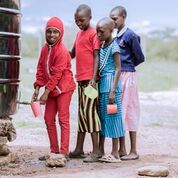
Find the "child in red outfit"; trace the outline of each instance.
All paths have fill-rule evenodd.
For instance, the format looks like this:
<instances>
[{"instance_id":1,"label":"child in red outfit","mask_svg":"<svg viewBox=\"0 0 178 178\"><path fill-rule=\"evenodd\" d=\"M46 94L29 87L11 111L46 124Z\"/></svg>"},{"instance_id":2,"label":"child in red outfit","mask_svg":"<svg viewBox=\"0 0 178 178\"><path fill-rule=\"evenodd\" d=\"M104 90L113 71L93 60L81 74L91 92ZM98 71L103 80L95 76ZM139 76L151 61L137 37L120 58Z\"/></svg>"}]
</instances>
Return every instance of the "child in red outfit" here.
<instances>
[{"instance_id":1,"label":"child in red outfit","mask_svg":"<svg viewBox=\"0 0 178 178\"><path fill-rule=\"evenodd\" d=\"M99 148L99 132L101 128L100 120L98 114L98 98L92 99L86 96L84 91L88 85L92 85L97 88L98 83L95 83L96 79L95 76L98 76L94 72L95 64L95 60L99 61L98 56L98 52L100 47L100 43L96 33L95 29L91 27L90 23L91 17L91 8L85 4L81 4L76 10L75 15L75 21L80 30L77 34L76 38L75 43L71 52L71 56L72 58L76 57L76 77L78 84L78 100L79 104L78 109L78 128L77 141L76 146L74 151L69 154L70 158L80 158L85 156L84 153L83 148L85 136L87 132L91 134L93 149L91 153L88 157L83 160L85 162L96 162L101 155Z\"/></svg>"},{"instance_id":2,"label":"child in red outfit","mask_svg":"<svg viewBox=\"0 0 178 178\"><path fill-rule=\"evenodd\" d=\"M64 34L63 24L61 20L57 17L53 17L47 22L46 29L46 44L43 46L37 67L36 80L34 84L35 89L34 93L32 97L32 101L37 100L39 94L39 90L41 87L45 87L45 91L39 99L42 104L46 104L45 109L45 113L44 118L48 133L50 143L50 147L51 153L59 154L64 156L68 154L69 148L69 137L70 133L69 120L69 108L72 95L75 88L75 84L73 79L73 75L71 71L71 59L70 55L68 51L65 47L62 42L63 32ZM58 112L58 117L59 123L61 130L61 144L60 149L58 145L58 140L55 119Z\"/></svg>"}]
</instances>

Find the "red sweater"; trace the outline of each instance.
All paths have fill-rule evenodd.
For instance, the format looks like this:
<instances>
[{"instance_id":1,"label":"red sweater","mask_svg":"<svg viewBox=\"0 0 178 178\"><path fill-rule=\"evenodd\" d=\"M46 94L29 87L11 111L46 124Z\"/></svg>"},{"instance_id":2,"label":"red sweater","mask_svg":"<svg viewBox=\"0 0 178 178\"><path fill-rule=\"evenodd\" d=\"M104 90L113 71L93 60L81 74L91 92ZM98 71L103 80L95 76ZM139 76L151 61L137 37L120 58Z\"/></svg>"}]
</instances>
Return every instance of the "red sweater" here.
<instances>
[{"instance_id":1,"label":"red sweater","mask_svg":"<svg viewBox=\"0 0 178 178\"><path fill-rule=\"evenodd\" d=\"M45 44L41 51L41 52L37 67L36 80L34 84L34 87L38 86L41 87L45 86L45 87L51 91L53 91L54 90L56 86L60 89L62 93L70 91L75 89L75 83L73 79L73 75L71 69L71 59L70 55L68 51L65 47L62 42L63 30L63 25L61 20L56 17L52 17L47 23L46 29L52 27L53 27L59 30L60 34L60 36L58 40L55 44L51 45Z\"/></svg>"},{"instance_id":2,"label":"red sweater","mask_svg":"<svg viewBox=\"0 0 178 178\"><path fill-rule=\"evenodd\" d=\"M90 28L84 31L79 31L76 38L74 46L75 50L76 58L76 77L77 81L87 80L91 80L93 76L95 59L94 58L94 50L99 50L100 46L100 42L97 36L96 31L94 28Z\"/></svg>"}]
</instances>

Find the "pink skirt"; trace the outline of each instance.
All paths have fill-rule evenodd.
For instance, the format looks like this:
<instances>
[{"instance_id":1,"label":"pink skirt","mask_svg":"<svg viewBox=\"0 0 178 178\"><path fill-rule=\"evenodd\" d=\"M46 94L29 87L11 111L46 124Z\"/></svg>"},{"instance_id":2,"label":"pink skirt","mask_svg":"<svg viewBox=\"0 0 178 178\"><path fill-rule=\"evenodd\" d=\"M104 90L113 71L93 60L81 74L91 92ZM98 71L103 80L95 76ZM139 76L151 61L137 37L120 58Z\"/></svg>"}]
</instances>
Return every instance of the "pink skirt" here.
<instances>
[{"instance_id":1,"label":"pink skirt","mask_svg":"<svg viewBox=\"0 0 178 178\"><path fill-rule=\"evenodd\" d=\"M121 75L121 79L122 83L123 91L121 99L123 112L123 122L126 130L131 131L137 131L139 126L140 113L140 109L138 93L137 86L136 72L122 72Z\"/></svg>"}]
</instances>

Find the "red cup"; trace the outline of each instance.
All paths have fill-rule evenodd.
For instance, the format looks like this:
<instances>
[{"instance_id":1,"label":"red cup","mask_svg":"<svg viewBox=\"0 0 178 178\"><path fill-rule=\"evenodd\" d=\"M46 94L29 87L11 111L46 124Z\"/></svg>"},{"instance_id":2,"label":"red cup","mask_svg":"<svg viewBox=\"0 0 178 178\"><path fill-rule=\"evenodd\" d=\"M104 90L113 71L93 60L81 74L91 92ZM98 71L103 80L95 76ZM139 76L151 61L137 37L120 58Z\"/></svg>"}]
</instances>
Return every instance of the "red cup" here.
<instances>
[{"instance_id":1,"label":"red cup","mask_svg":"<svg viewBox=\"0 0 178 178\"><path fill-rule=\"evenodd\" d=\"M40 101L36 101L31 103L31 108L35 118L38 117L42 116L42 111L40 103Z\"/></svg>"},{"instance_id":2,"label":"red cup","mask_svg":"<svg viewBox=\"0 0 178 178\"><path fill-rule=\"evenodd\" d=\"M117 113L117 105L115 104L108 104L107 107L107 114L113 114Z\"/></svg>"}]
</instances>

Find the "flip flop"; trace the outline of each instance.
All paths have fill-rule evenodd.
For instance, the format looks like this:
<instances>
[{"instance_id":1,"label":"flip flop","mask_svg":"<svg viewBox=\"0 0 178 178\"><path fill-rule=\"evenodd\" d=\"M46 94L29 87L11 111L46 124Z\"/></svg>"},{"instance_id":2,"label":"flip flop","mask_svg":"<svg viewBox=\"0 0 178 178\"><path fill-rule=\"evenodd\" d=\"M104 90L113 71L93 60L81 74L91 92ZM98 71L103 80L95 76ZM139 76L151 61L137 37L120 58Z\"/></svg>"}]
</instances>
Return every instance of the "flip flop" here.
<instances>
[{"instance_id":1,"label":"flip flop","mask_svg":"<svg viewBox=\"0 0 178 178\"><path fill-rule=\"evenodd\" d=\"M48 155L44 155L39 157L38 159L41 161L45 161L45 160L49 159L50 155L49 157L49 153Z\"/></svg>"},{"instance_id":2,"label":"flip flop","mask_svg":"<svg viewBox=\"0 0 178 178\"><path fill-rule=\"evenodd\" d=\"M83 162L88 163L97 162L100 157L101 159L101 154L92 153L84 159Z\"/></svg>"},{"instance_id":3,"label":"flip flop","mask_svg":"<svg viewBox=\"0 0 178 178\"><path fill-rule=\"evenodd\" d=\"M135 154L137 155L129 155L131 154L124 156L121 157L121 160L125 161L130 160L135 160L139 159L139 155Z\"/></svg>"},{"instance_id":4,"label":"flip flop","mask_svg":"<svg viewBox=\"0 0 178 178\"><path fill-rule=\"evenodd\" d=\"M116 157L110 154L108 155L103 156L99 159L98 160L98 161L110 163L120 163L121 162L120 158L116 158Z\"/></svg>"},{"instance_id":5,"label":"flip flop","mask_svg":"<svg viewBox=\"0 0 178 178\"><path fill-rule=\"evenodd\" d=\"M121 152L119 152L118 150L118 153L120 158L127 155L126 151L125 153Z\"/></svg>"},{"instance_id":6,"label":"flip flop","mask_svg":"<svg viewBox=\"0 0 178 178\"><path fill-rule=\"evenodd\" d=\"M81 159L82 158L86 158L86 155L83 153L70 152L68 156L70 157L68 158L76 158Z\"/></svg>"}]
</instances>

